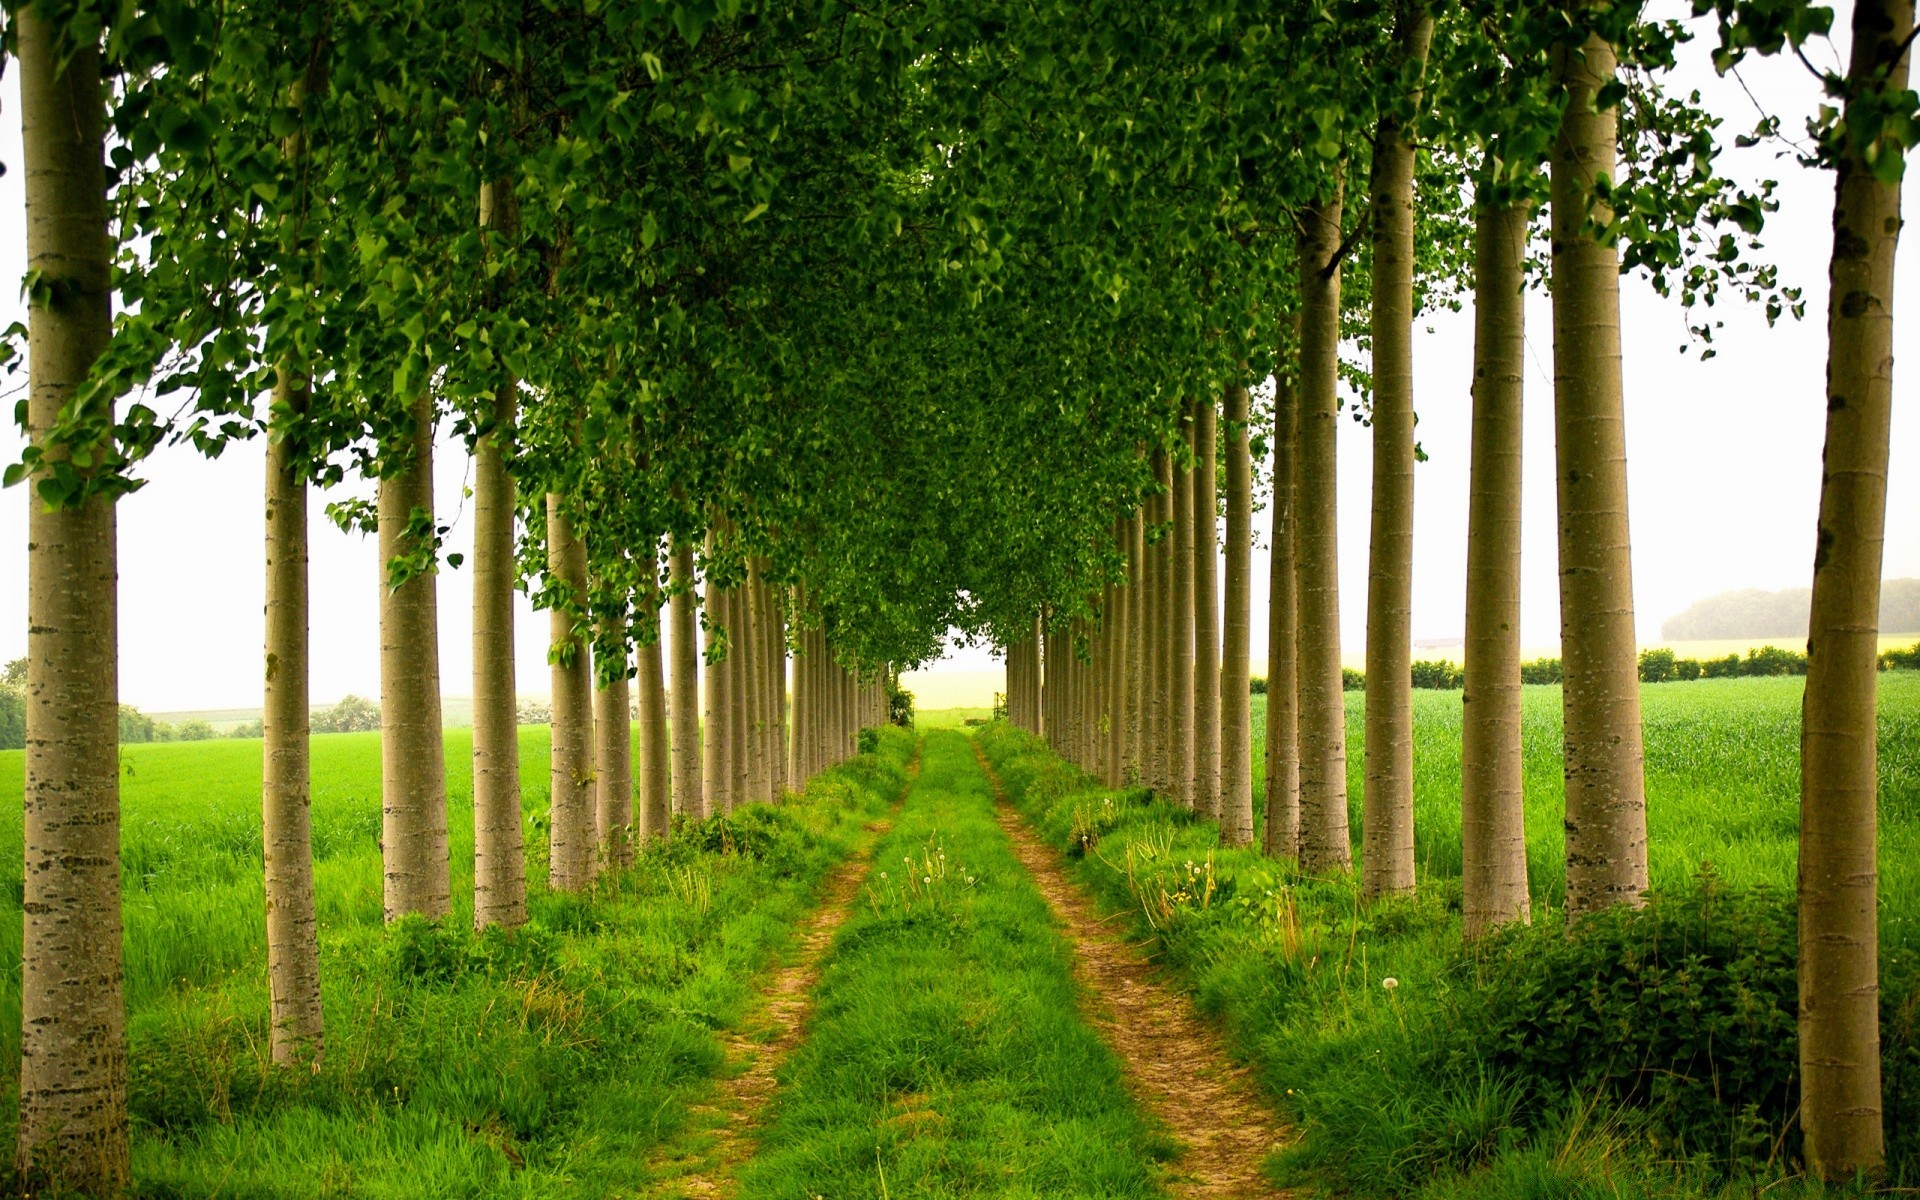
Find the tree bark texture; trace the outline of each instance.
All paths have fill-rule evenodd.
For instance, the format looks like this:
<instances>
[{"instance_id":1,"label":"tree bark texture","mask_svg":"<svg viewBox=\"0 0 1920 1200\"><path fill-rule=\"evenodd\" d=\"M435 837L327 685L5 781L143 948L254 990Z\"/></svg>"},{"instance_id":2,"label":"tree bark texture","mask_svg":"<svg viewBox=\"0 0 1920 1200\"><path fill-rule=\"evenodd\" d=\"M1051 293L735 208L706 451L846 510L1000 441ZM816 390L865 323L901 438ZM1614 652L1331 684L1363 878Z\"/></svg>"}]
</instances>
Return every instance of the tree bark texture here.
<instances>
[{"instance_id":1,"label":"tree bark texture","mask_svg":"<svg viewBox=\"0 0 1920 1200\"><path fill-rule=\"evenodd\" d=\"M1190 477L1192 497L1195 666L1193 676L1195 738L1193 760L1194 809L1216 817L1220 814L1221 684L1220 614L1218 604L1219 511L1217 453L1218 412L1211 398L1196 401L1193 429L1195 465Z\"/></svg>"},{"instance_id":2,"label":"tree bark texture","mask_svg":"<svg viewBox=\"0 0 1920 1200\"><path fill-rule=\"evenodd\" d=\"M1193 484L1190 470L1172 462L1171 541L1172 560L1169 577L1174 591L1169 632L1171 651L1170 694L1170 784L1175 801L1192 810L1197 796L1194 788L1195 754L1195 613ZM1194 406L1190 399L1184 406L1188 419L1183 422L1187 439L1192 437L1190 416ZM1217 810L1206 815L1218 816Z\"/></svg>"},{"instance_id":3,"label":"tree bark texture","mask_svg":"<svg viewBox=\"0 0 1920 1200\"><path fill-rule=\"evenodd\" d=\"M1253 833L1251 766L1250 666L1252 491L1249 437L1250 399L1245 385L1237 382L1226 388L1225 406L1227 516L1225 542L1223 646L1221 680L1221 841L1230 847L1251 844Z\"/></svg>"},{"instance_id":4,"label":"tree bark texture","mask_svg":"<svg viewBox=\"0 0 1920 1200\"><path fill-rule=\"evenodd\" d=\"M612 678L608 679L609 663L596 662L594 701L593 737L596 867L601 870L624 868L632 863L635 818L633 733L630 715L632 700L628 661L623 650L620 662L611 667ZM598 625L601 640L625 639L624 621L604 616Z\"/></svg>"},{"instance_id":5,"label":"tree bark texture","mask_svg":"<svg viewBox=\"0 0 1920 1200\"><path fill-rule=\"evenodd\" d=\"M636 694L639 730L639 747L635 777L636 793L635 828L641 841L664 838L669 830L673 767L669 731L666 675L662 660L662 647L656 635L655 640L636 646ZM651 609L657 630L661 603L657 544L647 544L638 551L640 562L640 582L635 604Z\"/></svg>"},{"instance_id":6,"label":"tree bark texture","mask_svg":"<svg viewBox=\"0 0 1920 1200\"><path fill-rule=\"evenodd\" d=\"M550 610L551 742L550 748L549 855L550 886L557 891L580 891L591 881L594 866L595 800L593 718L593 676L589 644L576 627L574 618L560 606ZM583 604L587 593L587 557L584 543L576 536L558 494L547 495L548 571Z\"/></svg>"},{"instance_id":7,"label":"tree bark texture","mask_svg":"<svg viewBox=\"0 0 1920 1200\"><path fill-rule=\"evenodd\" d=\"M1270 857L1296 859L1301 850L1298 635L1297 534L1297 476L1300 411L1297 356L1300 339L1300 322L1294 314L1276 372L1273 442L1273 495L1270 567L1265 766L1265 818L1263 850Z\"/></svg>"},{"instance_id":8,"label":"tree bark texture","mask_svg":"<svg viewBox=\"0 0 1920 1200\"><path fill-rule=\"evenodd\" d=\"M695 588L694 552L691 543L675 538L672 545L672 588L670 599L671 708L673 765L672 811L698 821L707 815L700 722L699 598Z\"/></svg>"}]
</instances>

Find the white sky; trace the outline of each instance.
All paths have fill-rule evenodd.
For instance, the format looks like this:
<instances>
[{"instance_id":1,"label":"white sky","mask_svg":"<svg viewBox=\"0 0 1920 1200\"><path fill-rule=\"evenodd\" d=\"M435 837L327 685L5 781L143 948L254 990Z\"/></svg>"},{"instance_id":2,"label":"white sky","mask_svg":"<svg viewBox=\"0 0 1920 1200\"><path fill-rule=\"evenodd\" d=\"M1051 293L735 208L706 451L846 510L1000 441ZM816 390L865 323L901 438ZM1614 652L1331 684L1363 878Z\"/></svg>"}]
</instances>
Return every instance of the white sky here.
<instances>
[{"instance_id":1,"label":"white sky","mask_svg":"<svg viewBox=\"0 0 1920 1200\"><path fill-rule=\"evenodd\" d=\"M1823 429L1825 270L1830 234L1832 178L1759 149L1727 152L1730 171L1745 181L1772 176L1782 184L1766 242L1786 281L1805 288L1809 319L1768 329L1758 310L1723 306L1718 358L1704 363L1675 349L1686 339L1684 315L1635 279L1622 287L1629 475L1636 603L1642 640L1657 640L1660 623L1703 596L1738 587L1805 587L1810 581ZM120 504L122 700L154 712L258 705L263 618L262 449L258 442L236 445L215 462L178 446L160 451L144 468L149 485ZM1419 437L1430 459L1416 473L1414 639L1456 638L1463 628L1472 332L1471 310L1423 321L1415 350ZM342 535L325 521L319 495L312 504L313 697L324 704L348 692L378 695L377 590L380 570L372 540ZM1551 649L1558 637L1552 434L1550 307L1538 294L1530 300L1523 634L1527 647ZM1920 574L1920 362L1897 372L1884 572L1888 578ZM1349 660L1363 652L1371 447L1369 430L1349 422L1341 426L1340 477L1343 634ZM0 663L24 654L27 494L16 488L0 498ZM16 71L0 80L0 156L11 168L0 180L0 278L17 279L25 272ZM471 675L470 570L440 574L442 690L465 696ZM924 705L989 702L997 680L990 655L958 653L915 682ZM1795 133L1820 97L1799 64L1772 60L1743 67L1745 82ZM1751 126L1756 111L1734 81L1715 78L1696 43L1680 77L1728 120L1724 141ZM522 694L546 694L545 619L521 598L517 654ZM1898 275L1900 345L1911 344L1920 297L1920 250L1909 237ZM437 462L436 494L443 513L458 509L467 466L458 442L445 442ZM1265 552L1256 549L1253 657L1257 674L1265 663ZM16 461L23 437L9 419L0 422L0 461ZM469 551L473 524L468 506L449 537L448 550ZM0 293L0 328L24 317L16 291Z\"/></svg>"}]
</instances>

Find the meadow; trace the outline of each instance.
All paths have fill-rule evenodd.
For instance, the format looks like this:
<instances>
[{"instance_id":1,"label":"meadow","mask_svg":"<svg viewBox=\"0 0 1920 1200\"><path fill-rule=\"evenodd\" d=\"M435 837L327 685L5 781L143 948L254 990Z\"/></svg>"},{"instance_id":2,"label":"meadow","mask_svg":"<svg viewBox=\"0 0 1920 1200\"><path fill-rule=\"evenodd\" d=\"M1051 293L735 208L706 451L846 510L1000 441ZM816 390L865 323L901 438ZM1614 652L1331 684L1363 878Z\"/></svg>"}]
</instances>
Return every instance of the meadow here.
<instances>
[{"instance_id":1,"label":"meadow","mask_svg":"<svg viewBox=\"0 0 1920 1200\"><path fill-rule=\"evenodd\" d=\"M1250 850L1220 849L1215 825L1143 794L1100 788L1022 732L996 724L981 739L1023 813L1076 863L1075 876L1114 910L1217 1020L1302 1136L1272 1167L1281 1183L1321 1183L1357 1195L1484 1198L1775 1195L1798 1147L1793 1122L1795 955L1791 895L1795 864L1799 678L1644 685L1649 826L1655 899L1645 910L1591 918L1570 935L1561 921L1559 688L1527 688L1524 727L1533 923L1463 949L1459 913L1459 692L1415 693L1419 895L1363 907L1353 878L1309 879ZM1920 927L1920 672L1893 672L1881 677L1883 1022L1890 1149L1895 1180L1910 1185L1920 1173L1920 1051L1916 1046ZM1359 854L1363 696L1349 692L1349 761L1356 862Z\"/></svg>"},{"instance_id":2,"label":"meadow","mask_svg":"<svg viewBox=\"0 0 1920 1200\"><path fill-rule=\"evenodd\" d=\"M378 735L337 733L313 738L314 857L329 1045L323 1067L309 1078L268 1070L258 739L132 746L122 748L126 988L136 1194L146 1196L604 1196L635 1185L662 1143L697 1136L688 1108L724 1064L712 1031L734 1024L754 999L753 980L786 947L825 874L867 836L861 827L899 795L913 741L903 733L813 781L804 800L688 825L582 896L544 890L547 729L520 730L532 917L521 931L472 934L470 740L450 730L446 739L455 914L439 927L414 919L382 929ZM18 1065L22 755L0 753L0 950L7 968L0 1003L0 1060ZM0 1136L11 1138L18 1085L0 1078Z\"/></svg>"}]
</instances>

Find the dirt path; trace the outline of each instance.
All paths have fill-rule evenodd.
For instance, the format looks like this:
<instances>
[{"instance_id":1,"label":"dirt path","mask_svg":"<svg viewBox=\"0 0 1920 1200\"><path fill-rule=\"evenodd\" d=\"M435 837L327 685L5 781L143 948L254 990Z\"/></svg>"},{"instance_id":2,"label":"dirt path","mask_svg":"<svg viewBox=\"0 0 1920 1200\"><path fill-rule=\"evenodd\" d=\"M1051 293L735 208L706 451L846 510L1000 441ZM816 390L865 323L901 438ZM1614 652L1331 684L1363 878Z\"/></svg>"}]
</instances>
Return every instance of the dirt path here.
<instances>
[{"instance_id":1,"label":"dirt path","mask_svg":"<svg viewBox=\"0 0 1920 1200\"><path fill-rule=\"evenodd\" d=\"M734 1170L756 1150L759 1119L776 1087L774 1072L803 1039L812 1008L812 993L838 928L844 923L872 867L872 849L892 823L891 815L867 824L863 846L826 876L816 908L807 919L792 956L765 979L760 1006L737 1027L720 1034L729 1065L710 1099L691 1107L695 1125L708 1127L712 1139L700 1141L682 1156L655 1163L655 1172L665 1177L654 1187L656 1197L725 1198L735 1194ZM918 752L907 767L907 785L895 799L891 811L897 811L920 773Z\"/></svg>"},{"instance_id":2,"label":"dirt path","mask_svg":"<svg viewBox=\"0 0 1920 1200\"><path fill-rule=\"evenodd\" d=\"M1122 1060L1130 1092L1185 1148L1167 1180L1172 1196L1244 1199L1287 1197L1264 1179L1259 1168L1269 1153L1289 1139L1289 1130L1258 1093L1246 1070L1233 1063L1218 1033L1196 1015L1188 998L1167 985L1110 923L1103 923L1093 901L1066 877L1061 856L1039 840L1007 800L1004 788L976 744L975 752L994 789L997 818L1016 854L1067 929L1076 950L1076 970L1089 995L1087 1018Z\"/></svg>"}]
</instances>

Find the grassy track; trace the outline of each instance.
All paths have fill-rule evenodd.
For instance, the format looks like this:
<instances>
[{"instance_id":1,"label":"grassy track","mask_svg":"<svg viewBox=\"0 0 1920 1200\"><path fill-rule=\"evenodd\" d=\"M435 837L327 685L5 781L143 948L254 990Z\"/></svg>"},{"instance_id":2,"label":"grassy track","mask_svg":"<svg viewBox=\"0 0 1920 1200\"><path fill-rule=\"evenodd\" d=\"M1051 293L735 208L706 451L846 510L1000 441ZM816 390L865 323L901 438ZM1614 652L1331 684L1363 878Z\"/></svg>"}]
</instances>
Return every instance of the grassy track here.
<instances>
[{"instance_id":1,"label":"grassy track","mask_svg":"<svg viewBox=\"0 0 1920 1200\"><path fill-rule=\"evenodd\" d=\"M1605 924L1570 942L1551 911L1561 892L1559 689L1529 688L1526 700L1528 818L1537 925L1475 955L1460 949L1457 693L1416 693L1416 791L1421 877L1419 898L1363 907L1351 878L1310 881L1250 850L1220 850L1214 825L1164 804L1099 789L1019 732L995 725L980 738L1018 806L1050 842L1079 856L1073 875L1111 910L1130 911L1134 936L1158 938L1158 955L1218 1020L1274 1098L1300 1122L1305 1142L1275 1165L1285 1182L1318 1181L1357 1195L1487 1200L1558 1197L1748 1196L1777 1178L1777 1159L1798 1145L1790 1125L1794 989L1792 923L1799 679L1754 679L1646 686L1649 809L1655 886L1668 892L1645 922ZM1920 1184L1920 721L1920 674L1897 672L1882 676L1882 894L1889 1133L1898 1182ZM1348 695L1355 841L1359 830L1361 697ZM1695 879L1708 861L1717 877L1703 892Z\"/></svg>"},{"instance_id":2,"label":"grassy track","mask_svg":"<svg viewBox=\"0 0 1920 1200\"><path fill-rule=\"evenodd\" d=\"M1030 877L1020 868L993 816L991 791L965 736L944 730L926 736L919 779L877 857L866 895L845 924L817 991L816 1018L807 1038L784 1072L760 1155L743 1171L741 1195L768 1200L826 1197L1118 1197L1159 1195L1152 1155L1172 1148L1148 1131L1124 1092L1116 1061L1078 1014L1070 953Z\"/></svg>"},{"instance_id":3,"label":"grassy track","mask_svg":"<svg viewBox=\"0 0 1920 1200\"><path fill-rule=\"evenodd\" d=\"M390 933L381 929L377 737L333 734L314 738L315 849L329 1054L319 1075L289 1080L263 1068L267 1045L257 741L132 746L123 750L127 979L137 1193L150 1196L595 1197L632 1193L659 1143L675 1136L725 1058L713 1032L736 1023L752 1002L757 974L789 943L820 882L899 792L912 739L903 734L817 781L805 800L776 810L761 806L687 830L623 875L577 898L534 888L531 924L516 936L470 934L471 812L467 736L447 735L456 914L441 928L411 922ZM7 873L0 937L8 973L0 1004L1 1138L11 1137L17 1070L21 754L0 754L0 870ZM531 878L545 878L545 729L521 732Z\"/></svg>"}]
</instances>

